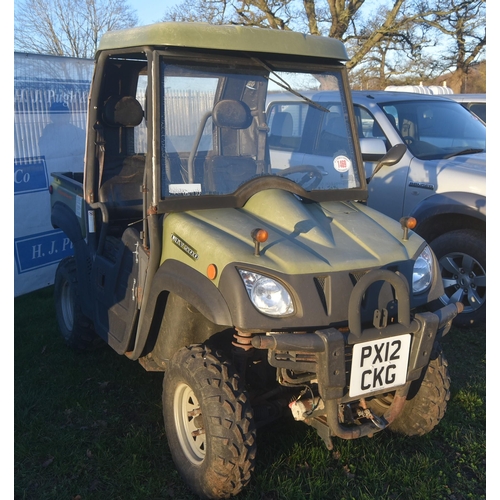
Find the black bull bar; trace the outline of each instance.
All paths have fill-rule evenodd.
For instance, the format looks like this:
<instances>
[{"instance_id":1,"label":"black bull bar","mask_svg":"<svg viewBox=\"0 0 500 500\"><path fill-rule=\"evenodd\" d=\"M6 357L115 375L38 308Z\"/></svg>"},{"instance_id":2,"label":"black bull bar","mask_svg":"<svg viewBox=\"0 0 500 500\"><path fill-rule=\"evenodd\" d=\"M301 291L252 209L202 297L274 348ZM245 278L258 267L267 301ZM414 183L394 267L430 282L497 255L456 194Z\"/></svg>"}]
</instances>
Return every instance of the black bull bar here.
<instances>
[{"instance_id":1,"label":"black bull bar","mask_svg":"<svg viewBox=\"0 0 500 500\"><path fill-rule=\"evenodd\" d=\"M435 341L448 333L453 319L464 309L461 303L450 304L433 313L429 312L418 313L411 319L410 314L408 286L402 278L394 273L386 270L375 270L363 276L355 286L349 302L348 333L344 333L333 327L316 331L312 333L272 333L254 336L252 342L253 348L269 350L269 361L272 366L298 371L311 371L311 362L302 362L293 356L288 359L279 353L309 353L314 354L315 361L313 370L317 376L319 394L324 402L327 419L327 424L315 418L306 419L306 423L314 426L329 448L331 443L330 436L336 436L346 439L353 439L378 432L394 421L403 408L411 382L418 379L429 362ZM413 335L407 373L406 384L395 389L395 394L391 405L380 420L376 422L370 420L360 425L348 426L340 423L338 419L338 405L346 400L347 377L346 370L346 346L377 339L386 339L408 333ZM361 323L359 312L363 295L369 286L376 281L388 281L394 288L398 302L398 319L396 323L381 326L378 319L386 314L383 310L374 312L374 326L363 329Z\"/></svg>"}]
</instances>

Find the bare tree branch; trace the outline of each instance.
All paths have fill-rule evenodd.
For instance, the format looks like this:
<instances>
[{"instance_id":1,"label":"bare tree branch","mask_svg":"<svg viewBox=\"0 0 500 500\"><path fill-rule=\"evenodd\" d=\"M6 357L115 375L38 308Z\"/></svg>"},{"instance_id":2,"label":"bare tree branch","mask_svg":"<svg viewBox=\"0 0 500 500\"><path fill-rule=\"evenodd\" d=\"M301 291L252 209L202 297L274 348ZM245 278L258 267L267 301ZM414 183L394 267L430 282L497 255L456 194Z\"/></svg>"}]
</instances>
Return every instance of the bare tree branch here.
<instances>
[{"instance_id":1,"label":"bare tree branch","mask_svg":"<svg viewBox=\"0 0 500 500\"><path fill-rule=\"evenodd\" d=\"M100 38L107 30L125 28L137 25L137 17L134 11L126 4L126 0L22 0L15 12L15 50L24 52L49 54L85 58L93 58Z\"/></svg>"}]
</instances>

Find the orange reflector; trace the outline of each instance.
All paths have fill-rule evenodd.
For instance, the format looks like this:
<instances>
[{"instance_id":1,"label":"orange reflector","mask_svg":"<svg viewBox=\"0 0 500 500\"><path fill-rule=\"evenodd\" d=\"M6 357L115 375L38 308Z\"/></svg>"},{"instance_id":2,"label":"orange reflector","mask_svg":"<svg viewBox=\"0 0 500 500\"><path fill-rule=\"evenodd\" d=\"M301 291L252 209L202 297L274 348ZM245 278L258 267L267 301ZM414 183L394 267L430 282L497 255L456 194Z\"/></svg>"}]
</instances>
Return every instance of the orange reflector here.
<instances>
[{"instance_id":1,"label":"orange reflector","mask_svg":"<svg viewBox=\"0 0 500 500\"><path fill-rule=\"evenodd\" d=\"M207 268L207 275L209 279L213 280L216 278L217 274L217 268L214 264L210 264Z\"/></svg>"},{"instance_id":2,"label":"orange reflector","mask_svg":"<svg viewBox=\"0 0 500 500\"><path fill-rule=\"evenodd\" d=\"M401 226L404 228L413 229L415 228L417 224L417 220L413 217L404 217L400 219Z\"/></svg>"},{"instance_id":3,"label":"orange reflector","mask_svg":"<svg viewBox=\"0 0 500 500\"><path fill-rule=\"evenodd\" d=\"M407 222L407 224L406 224L409 229L413 229L415 228L417 224L417 220L413 217L408 217Z\"/></svg>"},{"instance_id":4,"label":"orange reflector","mask_svg":"<svg viewBox=\"0 0 500 500\"><path fill-rule=\"evenodd\" d=\"M268 237L268 233L266 230L262 229L259 229L254 232L253 237L255 240L261 243L263 243L267 241Z\"/></svg>"}]
</instances>

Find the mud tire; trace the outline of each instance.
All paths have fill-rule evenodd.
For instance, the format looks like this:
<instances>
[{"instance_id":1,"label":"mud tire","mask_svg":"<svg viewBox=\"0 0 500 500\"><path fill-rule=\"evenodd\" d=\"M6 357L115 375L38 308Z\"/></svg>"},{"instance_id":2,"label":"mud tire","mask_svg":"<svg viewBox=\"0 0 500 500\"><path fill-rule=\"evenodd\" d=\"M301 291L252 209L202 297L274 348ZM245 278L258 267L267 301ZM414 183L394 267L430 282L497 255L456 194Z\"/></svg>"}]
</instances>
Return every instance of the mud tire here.
<instances>
[{"instance_id":1,"label":"mud tire","mask_svg":"<svg viewBox=\"0 0 500 500\"><path fill-rule=\"evenodd\" d=\"M401 413L388 427L391 431L408 436L421 436L430 432L440 421L444 416L450 396L450 377L448 371L448 364L439 345L435 345L430 362L422 377L411 385L407 399ZM370 407L376 414L381 415L385 412L392 401L392 394L376 398L370 402Z\"/></svg>"},{"instance_id":2,"label":"mud tire","mask_svg":"<svg viewBox=\"0 0 500 500\"><path fill-rule=\"evenodd\" d=\"M76 263L74 257L67 257L60 261L55 275L54 292L56 315L60 331L66 344L73 349L86 351L95 349L102 343L100 339L96 334L91 320L82 313L80 302L77 277Z\"/></svg>"},{"instance_id":3,"label":"mud tire","mask_svg":"<svg viewBox=\"0 0 500 500\"><path fill-rule=\"evenodd\" d=\"M188 486L200 497L212 499L228 498L239 493L249 483L254 466L256 450L256 434L251 406L230 363L222 358L221 354L203 345L194 345L178 351L169 362L164 376L163 393L163 409L166 433L172 457L180 474Z\"/></svg>"}]
</instances>

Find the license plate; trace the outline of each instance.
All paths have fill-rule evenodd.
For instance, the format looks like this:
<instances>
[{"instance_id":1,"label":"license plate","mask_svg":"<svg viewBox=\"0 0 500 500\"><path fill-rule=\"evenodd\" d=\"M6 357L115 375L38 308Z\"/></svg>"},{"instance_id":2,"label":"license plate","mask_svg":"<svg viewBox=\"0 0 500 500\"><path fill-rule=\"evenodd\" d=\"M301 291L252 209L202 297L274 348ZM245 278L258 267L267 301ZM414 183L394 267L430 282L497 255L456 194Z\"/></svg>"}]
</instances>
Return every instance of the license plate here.
<instances>
[{"instance_id":1,"label":"license plate","mask_svg":"<svg viewBox=\"0 0 500 500\"><path fill-rule=\"evenodd\" d=\"M411 338L410 333L386 339L371 341L354 345L353 350L349 396L353 397L381 390L404 385L406 380Z\"/></svg>"}]
</instances>

